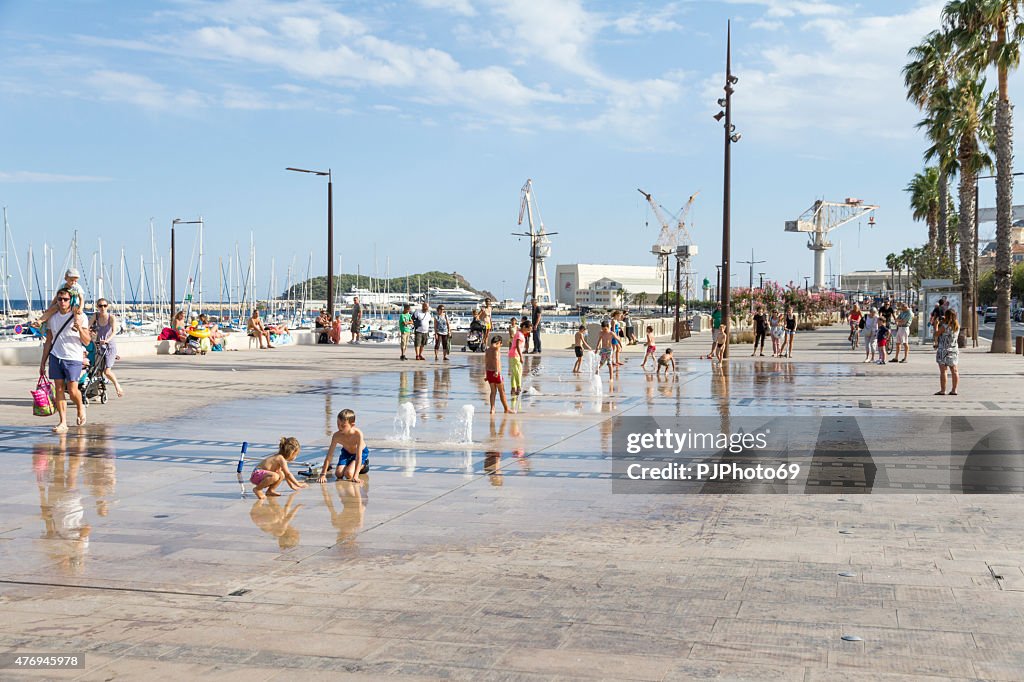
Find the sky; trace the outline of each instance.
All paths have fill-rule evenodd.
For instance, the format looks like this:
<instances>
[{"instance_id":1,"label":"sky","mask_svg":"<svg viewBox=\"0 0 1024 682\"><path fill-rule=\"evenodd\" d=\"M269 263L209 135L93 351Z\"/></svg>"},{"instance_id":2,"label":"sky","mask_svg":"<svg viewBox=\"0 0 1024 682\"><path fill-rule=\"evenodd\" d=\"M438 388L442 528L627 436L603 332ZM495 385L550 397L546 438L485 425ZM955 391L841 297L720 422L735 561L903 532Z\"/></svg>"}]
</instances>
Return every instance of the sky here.
<instances>
[{"instance_id":1,"label":"sky","mask_svg":"<svg viewBox=\"0 0 1024 682\"><path fill-rule=\"evenodd\" d=\"M0 195L23 267L30 243L37 256L48 243L60 269L75 230L87 274L101 246L104 264L117 266L122 247L137 281L140 255L151 262L150 224L166 271L171 220L204 218L205 297L217 296L218 275L238 249L245 267L251 235L256 247L258 295L269 293L272 256L279 292L291 265L295 278L326 272L326 182L322 178L284 171L289 166L332 171L336 253L343 271L397 275L428 270L455 271L500 296L521 297L529 267L528 243L517 238L521 186L531 178L543 223L553 238L549 277L560 262L654 264L649 252L661 229L638 187L674 213L697 191L688 231L700 250L693 269L713 280L722 245L723 130L713 118L723 93L726 23L732 21L733 71L739 78L733 98L733 121L743 138L732 147L732 237L734 285L746 285L751 250L767 280L802 282L814 269L804 238L783 228L820 198L840 201L852 196L879 205L874 229L865 220L838 228L832 240L842 248L842 271L884 268L884 254L924 243L926 227L912 221L904 186L923 167L919 114L905 99L901 73L908 49L939 24L942 1L725 0L717 1L446 0L269 2L262 0L50 3L0 0ZM179 294L196 247L194 226L180 225L177 240ZM981 205L994 205L994 188L982 185ZM829 272L840 272L839 248L829 252ZM1024 84L1014 75L1011 94Z\"/></svg>"}]
</instances>

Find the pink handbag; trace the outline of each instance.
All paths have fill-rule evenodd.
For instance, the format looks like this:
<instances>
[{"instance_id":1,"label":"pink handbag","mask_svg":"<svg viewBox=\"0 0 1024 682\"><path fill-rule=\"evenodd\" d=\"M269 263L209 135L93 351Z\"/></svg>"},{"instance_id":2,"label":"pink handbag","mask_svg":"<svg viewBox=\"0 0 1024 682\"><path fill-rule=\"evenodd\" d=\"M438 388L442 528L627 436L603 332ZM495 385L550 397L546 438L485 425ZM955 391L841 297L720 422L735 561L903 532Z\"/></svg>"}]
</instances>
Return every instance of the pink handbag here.
<instances>
[{"instance_id":1,"label":"pink handbag","mask_svg":"<svg viewBox=\"0 0 1024 682\"><path fill-rule=\"evenodd\" d=\"M31 391L33 399L33 414L36 416L48 417L55 413L55 409L53 391L53 385L45 376L41 375L38 380L36 389Z\"/></svg>"}]
</instances>

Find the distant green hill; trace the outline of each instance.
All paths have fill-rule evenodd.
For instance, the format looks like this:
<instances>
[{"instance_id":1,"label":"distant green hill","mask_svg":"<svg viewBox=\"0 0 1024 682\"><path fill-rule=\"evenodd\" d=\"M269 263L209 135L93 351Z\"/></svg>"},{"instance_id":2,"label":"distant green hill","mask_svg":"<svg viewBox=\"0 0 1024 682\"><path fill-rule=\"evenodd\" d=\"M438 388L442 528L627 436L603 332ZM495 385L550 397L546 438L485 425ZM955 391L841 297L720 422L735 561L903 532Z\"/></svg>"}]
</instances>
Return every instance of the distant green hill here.
<instances>
[{"instance_id":1,"label":"distant green hill","mask_svg":"<svg viewBox=\"0 0 1024 682\"><path fill-rule=\"evenodd\" d=\"M393 292L403 292L407 290L412 294L422 291L426 292L429 287L451 288L460 287L494 299L493 295L484 290L477 290L464 278L456 273L446 273L438 271L430 271L391 279L389 290ZM280 298L297 299L302 297L304 286L311 285L311 290L305 294L311 299L327 299L327 276L319 276L294 285L283 293ZM353 287L368 288L370 280L366 275L341 274L334 277L336 294L350 291ZM376 287L386 287L385 280L378 280Z\"/></svg>"}]
</instances>

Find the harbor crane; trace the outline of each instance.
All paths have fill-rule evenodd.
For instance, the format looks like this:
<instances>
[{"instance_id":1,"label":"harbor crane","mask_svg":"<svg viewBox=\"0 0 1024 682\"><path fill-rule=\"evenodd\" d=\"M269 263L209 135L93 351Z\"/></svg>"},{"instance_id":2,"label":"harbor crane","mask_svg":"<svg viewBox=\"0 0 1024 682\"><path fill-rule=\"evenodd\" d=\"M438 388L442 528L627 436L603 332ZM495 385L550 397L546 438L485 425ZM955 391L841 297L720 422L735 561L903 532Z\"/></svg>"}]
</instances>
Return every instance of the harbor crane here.
<instances>
[{"instance_id":1,"label":"harbor crane","mask_svg":"<svg viewBox=\"0 0 1024 682\"><path fill-rule=\"evenodd\" d=\"M807 248L814 252L814 290L819 291L825 288L825 252L833 246L828 236L832 231L845 224L869 215L878 209L877 205L866 204L862 199L846 198L845 202L834 202L818 200L806 211L795 220L785 221L785 232L808 233ZM871 215L868 223L871 228L875 225L875 216Z\"/></svg>"},{"instance_id":2,"label":"harbor crane","mask_svg":"<svg viewBox=\"0 0 1024 682\"><path fill-rule=\"evenodd\" d=\"M532 179L527 179L521 190L521 200L518 224L522 225L524 217L528 219L529 233L513 233L514 236L529 237L531 244L530 256L531 265L524 292L523 303L524 307L533 302L542 307L551 307L556 305L551 293L545 264L545 260L551 256L551 241L548 235L554 235L558 232L546 232L532 186Z\"/></svg>"},{"instance_id":3,"label":"harbor crane","mask_svg":"<svg viewBox=\"0 0 1024 682\"><path fill-rule=\"evenodd\" d=\"M687 202L677 214L671 216L674 226L666 215L667 211L654 200L651 194L637 188L650 205L661 227L656 243L652 246L651 251L658 259L658 273L663 282L663 294L668 292L669 259L674 251L686 275L685 298L691 298L690 260L697 254L697 246L693 243L686 226L687 217L699 191L690 196ZM679 290L679 269L677 267L677 290Z\"/></svg>"}]
</instances>

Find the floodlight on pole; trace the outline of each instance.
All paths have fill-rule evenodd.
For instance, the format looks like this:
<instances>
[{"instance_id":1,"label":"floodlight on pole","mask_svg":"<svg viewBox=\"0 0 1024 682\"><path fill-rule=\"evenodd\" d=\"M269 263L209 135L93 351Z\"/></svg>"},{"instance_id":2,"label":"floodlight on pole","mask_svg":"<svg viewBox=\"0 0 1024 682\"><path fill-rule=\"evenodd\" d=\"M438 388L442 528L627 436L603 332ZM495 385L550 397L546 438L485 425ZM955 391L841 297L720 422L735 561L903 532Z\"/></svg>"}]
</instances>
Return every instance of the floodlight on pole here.
<instances>
[{"instance_id":1,"label":"floodlight on pole","mask_svg":"<svg viewBox=\"0 0 1024 682\"><path fill-rule=\"evenodd\" d=\"M175 296L175 226L181 224L196 224L203 225L202 218L195 220L184 220L176 217L172 222L170 238L170 305L171 327L173 327L176 303Z\"/></svg>"},{"instance_id":2,"label":"floodlight on pole","mask_svg":"<svg viewBox=\"0 0 1024 682\"><path fill-rule=\"evenodd\" d=\"M284 170L328 177L327 224L327 313L333 320L334 316L334 274L333 251L333 204L332 177L330 168L326 171L321 171L289 167Z\"/></svg>"}]
</instances>

